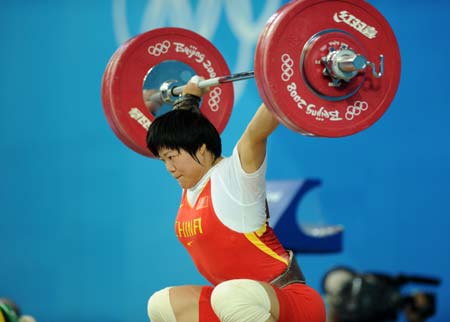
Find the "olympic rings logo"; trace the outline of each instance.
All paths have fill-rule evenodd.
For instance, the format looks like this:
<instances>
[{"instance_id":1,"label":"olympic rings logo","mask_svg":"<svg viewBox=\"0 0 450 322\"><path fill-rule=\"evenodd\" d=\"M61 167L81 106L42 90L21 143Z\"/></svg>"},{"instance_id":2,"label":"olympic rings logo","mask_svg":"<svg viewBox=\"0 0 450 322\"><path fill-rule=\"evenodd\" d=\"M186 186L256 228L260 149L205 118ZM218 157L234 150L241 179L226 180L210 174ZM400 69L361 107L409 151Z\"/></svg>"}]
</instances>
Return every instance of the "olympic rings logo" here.
<instances>
[{"instance_id":1,"label":"olympic rings logo","mask_svg":"<svg viewBox=\"0 0 450 322\"><path fill-rule=\"evenodd\" d=\"M161 43L158 43L153 46L149 46L148 49L148 53L151 55L155 56L159 56L168 52L168 50L170 47L170 42L167 40L166 40Z\"/></svg>"},{"instance_id":2,"label":"olympic rings logo","mask_svg":"<svg viewBox=\"0 0 450 322\"><path fill-rule=\"evenodd\" d=\"M289 55L290 54L283 54L281 57L282 64L281 66L282 74L281 76L282 80L286 82L290 80L294 73L293 66L294 63L292 59Z\"/></svg>"},{"instance_id":3,"label":"olympic rings logo","mask_svg":"<svg viewBox=\"0 0 450 322\"><path fill-rule=\"evenodd\" d=\"M208 104L210 107L211 111L216 112L219 110L220 106L219 107L220 100L220 96L222 92L222 90L220 87L216 87L211 91L210 92L209 97Z\"/></svg>"},{"instance_id":4,"label":"olympic rings logo","mask_svg":"<svg viewBox=\"0 0 450 322\"><path fill-rule=\"evenodd\" d=\"M356 116L360 115L362 111L366 111L368 108L368 103L364 101L355 101L354 105L351 105L347 107L347 110L345 114L345 117L347 120L351 120Z\"/></svg>"}]
</instances>

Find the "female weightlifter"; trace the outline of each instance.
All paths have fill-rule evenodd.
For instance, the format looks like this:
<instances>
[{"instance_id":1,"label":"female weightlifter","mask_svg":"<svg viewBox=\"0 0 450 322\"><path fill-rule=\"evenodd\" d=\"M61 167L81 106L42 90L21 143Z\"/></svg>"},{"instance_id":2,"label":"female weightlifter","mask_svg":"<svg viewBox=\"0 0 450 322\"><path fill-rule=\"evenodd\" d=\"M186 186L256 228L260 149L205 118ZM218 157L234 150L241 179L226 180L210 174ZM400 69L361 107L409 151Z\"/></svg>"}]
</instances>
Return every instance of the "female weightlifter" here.
<instances>
[{"instance_id":1,"label":"female weightlifter","mask_svg":"<svg viewBox=\"0 0 450 322\"><path fill-rule=\"evenodd\" d=\"M155 292L148 300L148 317L154 322L326 322L324 303L318 292L306 285L303 275L292 253L283 248L268 223L268 212L265 193L266 155L267 138L275 130L279 123L265 105L261 105L239 140L230 157L222 157L221 139L216 129L198 110L200 98L206 91L197 86L200 77L194 76L183 90L183 95L174 105L173 110L156 118L150 127L147 136L147 145L151 152L163 161L167 170L178 182L182 189L181 203L175 222L175 233L192 258L198 270L212 285L195 285L173 286Z\"/></svg>"}]
</instances>

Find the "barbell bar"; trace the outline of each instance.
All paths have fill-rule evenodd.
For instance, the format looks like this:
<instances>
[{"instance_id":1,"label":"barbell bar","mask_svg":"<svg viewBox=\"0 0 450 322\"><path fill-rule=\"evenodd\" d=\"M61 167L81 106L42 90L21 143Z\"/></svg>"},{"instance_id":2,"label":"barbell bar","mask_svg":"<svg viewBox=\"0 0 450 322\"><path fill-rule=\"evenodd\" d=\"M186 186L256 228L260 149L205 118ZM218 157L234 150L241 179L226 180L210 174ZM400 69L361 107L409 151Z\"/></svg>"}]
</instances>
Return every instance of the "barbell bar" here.
<instances>
[{"instance_id":1,"label":"barbell bar","mask_svg":"<svg viewBox=\"0 0 450 322\"><path fill-rule=\"evenodd\" d=\"M176 98L177 98L181 95L183 90L186 85L178 85L180 80L165 80L159 88L159 91L151 95L150 100L155 106L157 108L165 103L173 104ZM215 86L222 84L254 78L254 71L249 71L247 72L242 72L229 75L216 77L203 80L200 80L197 85L201 89L207 88Z\"/></svg>"},{"instance_id":2,"label":"barbell bar","mask_svg":"<svg viewBox=\"0 0 450 322\"><path fill-rule=\"evenodd\" d=\"M322 74L330 77L332 81L328 86L340 86L342 80L348 82L359 72L370 66L374 77L379 78L384 74L384 57L381 53L380 58L379 72L376 71L376 66L373 62L367 61L365 57L356 53L346 48L338 50L332 49L329 55L322 57L322 61L325 67ZM179 85L179 80L167 80L160 85L159 91L153 94L150 99L156 108L166 103L173 104L178 97L182 94L185 85ZM254 78L254 71L247 71L224 76L221 76L199 81L197 85L200 89L208 88L222 84Z\"/></svg>"}]
</instances>

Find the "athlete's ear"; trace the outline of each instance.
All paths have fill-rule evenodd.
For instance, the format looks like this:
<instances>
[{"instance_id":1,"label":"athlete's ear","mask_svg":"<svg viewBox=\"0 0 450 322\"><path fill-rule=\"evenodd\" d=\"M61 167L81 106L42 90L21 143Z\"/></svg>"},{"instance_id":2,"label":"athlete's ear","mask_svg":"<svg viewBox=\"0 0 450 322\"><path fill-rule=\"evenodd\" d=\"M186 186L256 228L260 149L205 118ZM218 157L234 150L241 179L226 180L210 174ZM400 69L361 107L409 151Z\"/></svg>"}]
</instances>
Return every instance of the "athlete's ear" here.
<instances>
[{"instance_id":1,"label":"athlete's ear","mask_svg":"<svg viewBox=\"0 0 450 322\"><path fill-rule=\"evenodd\" d=\"M198 150L198 153L203 156L205 153L207 149L206 148L206 144L202 144Z\"/></svg>"}]
</instances>

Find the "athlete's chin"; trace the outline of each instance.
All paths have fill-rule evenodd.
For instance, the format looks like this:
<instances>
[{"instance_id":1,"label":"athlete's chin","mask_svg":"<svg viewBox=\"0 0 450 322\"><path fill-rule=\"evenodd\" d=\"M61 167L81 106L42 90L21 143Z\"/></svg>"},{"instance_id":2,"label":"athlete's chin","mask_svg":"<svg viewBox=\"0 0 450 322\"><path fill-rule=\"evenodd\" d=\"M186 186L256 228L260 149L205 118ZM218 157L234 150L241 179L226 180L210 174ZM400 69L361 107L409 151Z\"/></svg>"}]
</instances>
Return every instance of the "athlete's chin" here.
<instances>
[{"instance_id":1,"label":"athlete's chin","mask_svg":"<svg viewBox=\"0 0 450 322\"><path fill-rule=\"evenodd\" d=\"M195 185L189 182L187 182L181 178L180 178L178 179L177 180L179 184L182 189L188 189L193 187Z\"/></svg>"}]
</instances>

